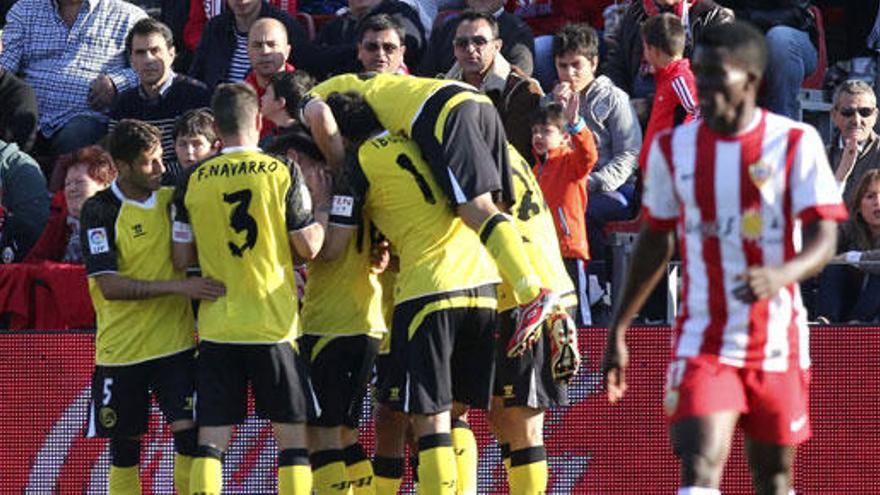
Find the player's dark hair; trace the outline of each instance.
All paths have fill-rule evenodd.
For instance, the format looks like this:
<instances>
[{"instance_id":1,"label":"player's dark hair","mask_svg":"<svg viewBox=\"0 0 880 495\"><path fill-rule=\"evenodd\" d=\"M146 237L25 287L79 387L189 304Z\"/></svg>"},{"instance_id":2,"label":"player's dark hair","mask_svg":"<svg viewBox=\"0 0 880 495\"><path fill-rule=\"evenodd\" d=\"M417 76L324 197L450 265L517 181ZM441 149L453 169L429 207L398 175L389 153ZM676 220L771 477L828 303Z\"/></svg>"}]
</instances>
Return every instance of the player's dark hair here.
<instances>
[{"instance_id":1,"label":"player's dark hair","mask_svg":"<svg viewBox=\"0 0 880 495\"><path fill-rule=\"evenodd\" d=\"M360 94L353 92L331 93L326 101L332 112L342 135L354 143L360 143L372 137L383 128L372 108L367 103Z\"/></svg>"},{"instance_id":2,"label":"player's dark hair","mask_svg":"<svg viewBox=\"0 0 880 495\"><path fill-rule=\"evenodd\" d=\"M554 58L562 56L571 53L578 55L582 55L591 60L598 57L598 36L595 30L587 24L583 23L578 23L574 24L569 24L561 28L553 37L552 52Z\"/></svg>"},{"instance_id":3,"label":"player's dark hair","mask_svg":"<svg viewBox=\"0 0 880 495\"><path fill-rule=\"evenodd\" d=\"M704 31L698 45L706 49L716 49L723 50L738 65L753 71L759 75L763 75L768 60L767 48L764 35L750 24L744 21L734 21L729 23L725 23Z\"/></svg>"},{"instance_id":4,"label":"player's dark hair","mask_svg":"<svg viewBox=\"0 0 880 495\"><path fill-rule=\"evenodd\" d=\"M198 108L189 110L179 117L175 122L172 133L172 137L175 141L178 137L185 136L203 136L210 143L215 143L218 139L216 131L214 127L215 120L213 114L209 108Z\"/></svg>"},{"instance_id":5,"label":"player's dark hair","mask_svg":"<svg viewBox=\"0 0 880 495\"><path fill-rule=\"evenodd\" d=\"M249 85L242 83L220 84L215 91L211 101L211 105L217 127L222 137L255 130L257 113L259 109L258 98L254 89Z\"/></svg>"},{"instance_id":6,"label":"player's dark hair","mask_svg":"<svg viewBox=\"0 0 880 495\"><path fill-rule=\"evenodd\" d=\"M458 16L457 21L456 28L464 22L471 22L479 20L485 21L489 26L494 39L498 39L500 36L499 28L497 20L492 14L470 10L466 10Z\"/></svg>"},{"instance_id":7,"label":"player's dark hair","mask_svg":"<svg viewBox=\"0 0 880 495\"><path fill-rule=\"evenodd\" d=\"M664 13L650 17L643 23L640 29L642 38L647 45L658 49L667 55L673 57L679 57L683 55L685 47L686 35L681 19L676 15L669 13Z\"/></svg>"},{"instance_id":8,"label":"player's dark hair","mask_svg":"<svg viewBox=\"0 0 880 495\"><path fill-rule=\"evenodd\" d=\"M296 123L278 135L271 139L266 148L268 152L278 155L285 155L288 150L293 150L299 153L304 154L315 160L321 161L325 160L323 155L317 146L313 138L303 124Z\"/></svg>"},{"instance_id":9,"label":"player's dark hair","mask_svg":"<svg viewBox=\"0 0 880 495\"><path fill-rule=\"evenodd\" d=\"M151 17L147 17L140 20L134 24L127 34L125 40L125 47L127 55L131 55L133 39L134 35L143 36L147 36L153 34L159 34L164 38L167 48L171 49L174 44L173 34L170 28L165 24Z\"/></svg>"},{"instance_id":10,"label":"player's dark hair","mask_svg":"<svg viewBox=\"0 0 880 495\"><path fill-rule=\"evenodd\" d=\"M562 130L565 128L566 122L562 105L557 102L552 102L548 104L540 106L533 112L530 124L533 126L540 125L552 125Z\"/></svg>"},{"instance_id":11,"label":"player's dark hair","mask_svg":"<svg viewBox=\"0 0 880 495\"><path fill-rule=\"evenodd\" d=\"M285 98L285 108L289 116L294 117L302 97L306 95L316 84L316 80L307 72L303 70L298 70L291 72L280 72L275 74L270 78L269 85L271 85L276 98Z\"/></svg>"},{"instance_id":12,"label":"player's dark hair","mask_svg":"<svg viewBox=\"0 0 880 495\"><path fill-rule=\"evenodd\" d=\"M405 38L405 31L403 25L395 18L387 14L382 13L369 16L360 23L357 33L357 38L358 42L362 41L366 32L377 32L389 30L395 30L402 44Z\"/></svg>"},{"instance_id":13,"label":"player's dark hair","mask_svg":"<svg viewBox=\"0 0 880 495\"><path fill-rule=\"evenodd\" d=\"M122 119L106 137L106 148L115 162L134 163L140 155L149 151L157 146L161 146L161 131L156 127L143 121L132 119Z\"/></svg>"}]
</instances>

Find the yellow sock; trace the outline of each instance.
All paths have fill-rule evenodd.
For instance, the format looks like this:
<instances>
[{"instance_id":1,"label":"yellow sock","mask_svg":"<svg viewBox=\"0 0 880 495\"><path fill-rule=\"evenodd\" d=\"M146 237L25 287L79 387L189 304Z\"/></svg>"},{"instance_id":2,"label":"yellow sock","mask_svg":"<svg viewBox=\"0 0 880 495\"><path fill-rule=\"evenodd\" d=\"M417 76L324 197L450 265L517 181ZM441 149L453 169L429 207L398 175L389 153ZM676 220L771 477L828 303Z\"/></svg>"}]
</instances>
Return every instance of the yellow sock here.
<instances>
[{"instance_id":1,"label":"yellow sock","mask_svg":"<svg viewBox=\"0 0 880 495\"><path fill-rule=\"evenodd\" d=\"M506 443L502 443L500 446L502 459L505 470L509 478L510 472L510 444Z\"/></svg>"},{"instance_id":2,"label":"yellow sock","mask_svg":"<svg viewBox=\"0 0 880 495\"><path fill-rule=\"evenodd\" d=\"M498 213L487 219L479 229L480 239L495 262L504 281L511 286L518 304L524 304L529 302L539 295L541 286L540 279L532 267L524 246L521 234L508 216Z\"/></svg>"},{"instance_id":3,"label":"yellow sock","mask_svg":"<svg viewBox=\"0 0 880 495\"><path fill-rule=\"evenodd\" d=\"M374 483L374 473L372 464L359 443L355 443L345 448L343 454L346 466L347 478L350 483L351 491L352 495L375 495L376 491Z\"/></svg>"},{"instance_id":4,"label":"yellow sock","mask_svg":"<svg viewBox=\"0 0 880 495\"><path fill-rule=\"evenodd\" d=\"M456 493L460 495L475 495L477 492L477 473L478 453L476 440L472 431L468 423L461 420L456 420L453 424L451 434L457 469L457 480Z\"/></svg>"},{"instance_id":5,"label":"yellow sock","mask_svg":"<svg viewBox=\"0 0 880 495\"><path fill-rule=\"evenodd\" d=\"M199 455L191 460L191 467L189 479L189 493L193 495L220 495L222 490L222 451L208 446L199 446Z\"/></svg>"},{"instance_id":6,"label":"yellow sock","mask_svg":"<svg viewBox=\"0 0 880 495\"><path fill-rule=\"evenodd\" d=\"M179 495L189 494L189 484L191 467L194 457L177 453L175 455L173 474L175 489Z\"/></svg>"},{"instance_id":7,"label":"yellow sock","mask_svg":"<svg viewBox=\"0 0 880 495\"><path fill-rule=\"evenodd\" d=\"M372 465L374 472L374 477L375 493L378 495L397 495L401 485L404 472L404 459L376 456L373 460Z\"/></svg>"},{"instance_id":8,"label":"yellow sock","mask_svg":"<svg viewBox=\"0 0 880 495\"><path fill-rule=\"evenodd\" d=\"M544 447L540 446L518 450L511 453L511 466L509 474L509 481L510 493L529 495L545 495L548 479L548 469Z\"/></svg>"},{"instance_id":9,"label":"yellow sock","mask_svg":"<svg viewBox=\"0 0 880 495\"><path fill-rule=\"evenodd\" d=\"M122 467L111 465L110 468L108 484L108 494L113 495L141 495L141 489L139 475L139 465L126 467Z\"/></svg>"},{"instance_id":10,"label":"yellow sock","mask_svg":"<svg viewBox=\"0 0 880 495\"><path fill-rule=\"evenodd\" d=\"M343 495L349 493L350 484L348 478L342 450L335 449L315 452L310 457L312 468L314 487L314 493L318 495Z\"/></svg>"},{"instance_id":11,"label":"yellow sock","mask_svg":"<svg viewBox=\"0 0 880 495\"><path fill-rule=\"evenodd\" d=\"M451 434L446 433L432 434L419 438L419 493L426 495L454 495L456 491L456 485L457 471L455 457L452 446Z\"/></svg>"},{"instance_id":12,"label":"yellow sock","mask_svg":"<svg viewBox=\"0 0 880 495\"><path fill-rule=\"evenodd\" d=\"M279 466L278 471L278 483L279 495L308 495L312 494L313 484L313 475L309 465L290 465L286 466Z\"/></svg>"}]
</instances>

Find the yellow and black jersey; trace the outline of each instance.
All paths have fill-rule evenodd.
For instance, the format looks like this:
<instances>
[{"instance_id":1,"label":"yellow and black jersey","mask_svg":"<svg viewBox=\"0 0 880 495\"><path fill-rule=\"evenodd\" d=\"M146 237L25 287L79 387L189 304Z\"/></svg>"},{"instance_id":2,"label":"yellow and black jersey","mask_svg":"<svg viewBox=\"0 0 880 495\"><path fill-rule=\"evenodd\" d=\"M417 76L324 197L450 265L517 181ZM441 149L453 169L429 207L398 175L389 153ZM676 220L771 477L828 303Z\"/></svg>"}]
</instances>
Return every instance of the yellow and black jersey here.
<instances>
[{"instance_id":1,"label":"yellow and black jersey","mask_svg":"<svg viewBox=\"0 0 880 495\"><path fill-rule=\"evenodd\" d=\"M483 247L476 233L469 229L447 206L447 199L440 190L427 163L422 159L420 150L414 142L402 136L385 133L364 143L346 165L345 186L334 195L331 213L331 223L356 227L364 214L368 216L397 250L400 262L400 271L395 284L394 303L399 304L404 301L431 294L476 287L500 281L495 265Z\"/></svg>"},{"instance_id":2,"label":"yellow and black jersey","mask_svg":"<svg viewBox=\"0 0 880 495\"><path fill-rule=\"evenodd\" d=\"M310 95L325 98L332 93L337 92L342 93L351 91L361 94L373 110L382 126L391 133L413 137L413 125L423 111L436 114L430 117L436 120L435 135L438 141L442 141L445 117L452 108L466 99L474 99L492 105L491 100L468 85L458 81L416 77L407 75L367 73L363 74L344 74L330 78L311 89ZM429 99L436 95L443 100L434 105L427 105Z\"/></svg>"},{"instance_id":3,"label":"yellow and black jersey","mask_svg":"<svg viewBox=\"0 0 880 495\"><path fill-rule=\"evenodd\" d=\"M190 301L178 295L168 295L140 300L109 300L105 299L94 277L106 273L114 273L126 278L149 281L184 279L185 273L173 269L170 239L171 235L170 207L174 189L164 187L152 193L146 201L138 202L125 198L115 182L110 187L86 201L81 214L81 240L91 296L97 315L96 364L105 366L133 364L177 353L194 346L194 321Z\"/></svg>"},{"instance_id":4,"label":"yellow and black jersey","mask_svg":"<svg viewBox=\"0 0 880 495\"><path fill-rule=\"evenodd\" d=\"M509 146L510 165L513 176L515 201L511 209L511 214L518 229L523 234L524 246L531 263L542 282L542 286L550 289L558 294L563 295L563 303L570 305L577 303L574 293L574 288L566 270L559 248L559 244L552 216L546 204L539 185L528 164L513 147ZM497 290L499 312L511 309L517 305L510 287L502 283Z\"/></svg>"},{"instance_id":5,"label":"yellow and black jersey","mask_svg":"<svg viewBox=\"0 0 880 495\"><path fill-rule=\"evenodd\" d=\"M302 229L314 223L311 208L311 199L298 166L254 148L230 148L188 170L178 186L175 202L176 209L174 242L195 242L202 274L226 284L226 295L214 301L202 301L199 311L199 335L202 340L226 343L273 343L294 339L299 326L293 262L288 233Z\"/></svg>"},{"instance_id":6,"label":"yellow and black jersey","mask_svg":"<svg viewBox=\"0 0 880 495\"><path fill-rule=\"evenodd\" d=\"M302 329L304 334L320 336L349 336L369 334L378 338L387 330L382 304L382 287L377 274L372 271L370 256L372 241L376 231L363 221L358 228L354 241L349 242L344 253L338 259L330 261L316 259L308 262L308 277L305 288L302 313Z\"/></svg>"}]
</instances>

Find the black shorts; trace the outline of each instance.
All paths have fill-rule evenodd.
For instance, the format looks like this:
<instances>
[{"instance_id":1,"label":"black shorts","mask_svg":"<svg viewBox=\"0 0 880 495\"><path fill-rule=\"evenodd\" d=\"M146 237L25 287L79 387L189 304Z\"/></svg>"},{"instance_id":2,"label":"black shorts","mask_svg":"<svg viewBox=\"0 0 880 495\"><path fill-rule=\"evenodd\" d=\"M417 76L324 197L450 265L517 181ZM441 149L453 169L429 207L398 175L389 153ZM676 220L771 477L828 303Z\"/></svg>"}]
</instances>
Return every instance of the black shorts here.
<instances>
[{"instance_id":1,"label":"black shorts","mask_svg":"<svg viewBox=\"0 0 880 495\"><path fill-rule=\"evenodd\" d=\"M577 258L563 258L564 264L567 272L575 288L575 295L577 298L577 306L573 315L577 328L584 328L593 325L589 297L589 276L587 272L587 267L588 261Z\"/></svg>"},{"instance_id":2,"label":"black shorts","mask_svg":"<svg viewBox=\"0 0 880 495\"><path fill-rule=\"evenodd\" d=\"M386 373L379 384L378 401L387 404L393 409L409 413L428 415L450 410L453 400L478 408L488 408L493 382L494 362L495 288L493 284L476 288L431 295L403 302L395 307L392 328L391 351L384 364Z\"/></svg>"},{"instance_id":3,"label":"black shorts","mask_svg":"<svg viewBox=\"0 0 880 495\"><path fill-rule=\"evenodd\" d=\"M96 365L92 380L88 435L107 438L121 436L127 437L140 435L148 431L151 391L155 396L159 407L168 423L176 421L193 419L193 395L195 387L195 353L194 348L171 355L131 365L111 366Z\"/></svg>"},{"instance_id":4,"label":"black shorts","mask_svg":"<svg viewBox=\"0 0 880 495\"><path fill-rule=\"evenodd\" d=\"M247 418L247 392L249 382L254 396L257 416L277 423L293 423L304 422L314 414L313 396L304 365L293 345L288 342L273 344L231 344L202 341L199 345L196 387L197 392L196 417L200 426L224 426L242 423Z\"/></svg>"},{"instance_id":5,"label":"black shorts","mask_svg":"<svg viewBox=\"0 0 880 495\"><path fill-rule=\"evenodd\" d=\"M450 199L453 207L466 203L485 193L492 193L495 200L510 204L514 203L513 185L508 150L507 138L496 108L487 100L467 99L455 105L445 116L442 139L438 139L435 128L444 108L452 97L468 90L456 85L451 85L441 89L429 98L413 124L412 138L419 145L423 155L430 165L435 179Z\"/></svg>"},{"instance_id":6,"label":"black shorts","mask_svg":"<svg viewBox=\"0 0 880 495\"><path fill-rule=\"evenodd\" d=\"M508 358L506 354L506 344L513 333L515 322L512 311L506 311L498 314L499 332L496 348L496 375L494 387L494 395L503 399L505 407L526 407L543 410L551 407L568 405L568 387L563 383L556 382L553 378L551 365L549 337L545 331L533 347L517 358ZM569 309L570 315L574 311L573 307Z\"/></svg>"},{"instance_id":7,"label":"black shorts","mask_svg":"<svg viewBox=\"0 0 880 495\"><path fill-rule=\"evenodd\" d=\"M379 349L380 340L367 335L345 336L325 336L305 335L299 339L301 355L308 368L311 384L319 407L314 418L309 420L309 425L324 427L346 426L350 428L358 428L364 399L371 375L374 361Z\"/></svg>"}]
</instances>

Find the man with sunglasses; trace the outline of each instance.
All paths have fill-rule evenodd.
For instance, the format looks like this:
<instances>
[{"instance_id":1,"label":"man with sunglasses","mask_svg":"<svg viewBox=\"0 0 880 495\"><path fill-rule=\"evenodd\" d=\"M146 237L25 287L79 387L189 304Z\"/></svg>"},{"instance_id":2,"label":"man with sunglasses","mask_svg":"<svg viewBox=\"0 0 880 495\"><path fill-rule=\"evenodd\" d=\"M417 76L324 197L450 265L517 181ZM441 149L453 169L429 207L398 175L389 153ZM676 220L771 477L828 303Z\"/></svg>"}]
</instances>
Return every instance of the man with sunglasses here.
<instances>
[{"instance_id":1,"label":"man with sunglasses","mask_svg":"<svg viewBox=\"0 0 880 495\"><path fill-rule=\"evenodd\" d=\"M404 26L395 18L386 14L377 14L364 19L359 28L357 58L365 72L409 74L403 57L406 53L406 46L403 42L405 35Z\"/></svg>"},{"instance_id":2,"label":"man with sunglasses","mask_svg":"<svg viewBox=\"0 0 880 495\"><path fill-rule=\"evenodd\" d=\"M847 80L837 87L834 93L831 117L839 133L838 137L829 148L829 160L835 172L835 177L841 188L845 202L849 203L860 177L866 172L880 167L880 140L874 129L877 119L876 97L871 85L861 80Z\"/></svg>"}]
</instances>

